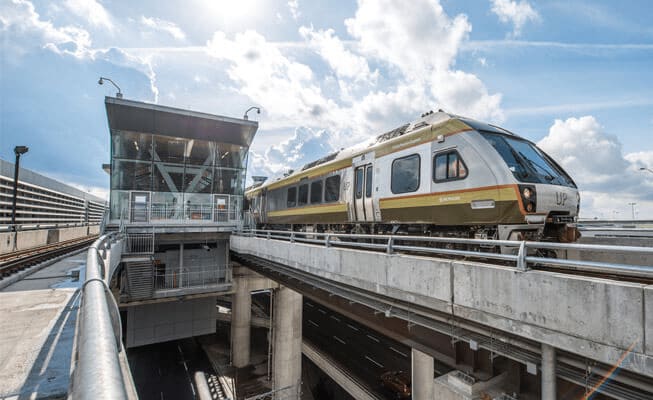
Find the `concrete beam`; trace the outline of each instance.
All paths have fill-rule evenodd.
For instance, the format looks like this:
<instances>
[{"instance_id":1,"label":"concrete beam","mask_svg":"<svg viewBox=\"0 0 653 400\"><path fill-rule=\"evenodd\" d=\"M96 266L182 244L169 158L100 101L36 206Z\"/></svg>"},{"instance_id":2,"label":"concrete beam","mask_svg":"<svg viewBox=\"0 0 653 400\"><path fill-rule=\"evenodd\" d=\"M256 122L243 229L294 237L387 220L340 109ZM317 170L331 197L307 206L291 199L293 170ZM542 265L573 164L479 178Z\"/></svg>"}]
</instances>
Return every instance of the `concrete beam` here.
<instances>
[{"instance_id":1,"label":"concrete beam","mask_svg":"<svg viewBox=\"0 0 653 400\"><path fill-rule=\"evenodd\" d=\"M542 400L554 400L557 398L556 373L556 353L554 347L546 344L542 344L541 389Z\"/></svg>"}]
</instances>

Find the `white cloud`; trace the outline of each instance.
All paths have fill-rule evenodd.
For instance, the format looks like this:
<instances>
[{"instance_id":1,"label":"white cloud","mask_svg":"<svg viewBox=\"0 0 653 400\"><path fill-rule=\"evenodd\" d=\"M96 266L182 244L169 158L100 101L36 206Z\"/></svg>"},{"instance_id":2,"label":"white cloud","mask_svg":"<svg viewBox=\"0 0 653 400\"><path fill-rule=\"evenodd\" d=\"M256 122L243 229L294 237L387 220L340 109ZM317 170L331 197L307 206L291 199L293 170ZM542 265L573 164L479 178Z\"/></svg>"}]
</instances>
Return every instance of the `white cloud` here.
<instances>
[{"instance_id":1,"label":"white cloud","mask_svg":"<svg viewBox=\"0 0 653 400\"><path fill-rule=\"evenodd\" d=\"M289 0L287 4L290 12L294 20L296 20L301 16L301 12L299 10L299 1L297 0Z\"/></svg>"},{"instance_id":2,"label":"white cloud","mask_svg":"<svg viewBox=\"0 0 653 400\"><path fill-rule=\"evenodd\" d=\"M140 21L142 25L148 28L170 34L173 38L178 40L182 40L186 38L184 31L175 24L175 23L157 18L149 18L142 15Z\"/></svg>"},{"instance_id":3,"label":"white cloud","mask_svg":"<svg viewBox=\"0 0 653 400\"><path fill-rule=\"evenodd\" d=\"M494 122L501 122L503 115L500 108L501 94L490 95L484 85L476 76L453 68L459 50L471 30L471 26L466 16L461 14L451 18L445 13L438 0L419 0L406 7L405 2L393 0L361 0L357 11L354 17L345 21L348 31L357 41L357 47L363 54L388 64L400 71L404 78L398 82L397 87L408 85L421 103L420 108L412 111L416 113L427 108L442 108L448 111L480 119L489 119Z\"/></svg>"},{"instance_id":4,"label":"white cloud","mask_svg":"<svg viewBox=\"0 0 653 400\"><path fill-rule=\"evenodd\" d=\"M350 78L357 81L370 81L375 79L378 75L378 71L372 74L366 59L347 50L341 40L333 34L335 30L331 29L316 31L311 27L310 28L302 26L299 31L302 37L309 41L310 46L323 58L336 73L339 77Z\"/></svg>"},{"instance_id":5,"label":"white cloud","mask_svg":"<svg viewBox=\"0 0 653 400\"><path fill-rule=\"evenodd\" d=\"M491 10L498 16L500 21L504 23L511 23L513 26L513 30L512 35L515 37L520 36L522 29L526 23L530 21L534 22L540 19L539 13L525 0L522 0L518 2L514 0L491 0L492 4Z\"/></svg>"},{"instance_id":6,"label":"white cloud","mask_svg":"<svg viewBox=\"0 0 653 400\"><path fill-rule=\"evenodd\" d=\"M569 118L565 120L556 120L549 130L549 134L538 143L539 147L557 160L576 182L584 199L582 206L582 216L597 216L605 218L612 218L612 210L621 211L628 202L638 201L644 208L653 210L653 179L639 171L641 166L653 165L653 152L645 152L623 155L621 143L617 137L606 133L604 129L593 116L584 116L579 118Z\"/></svg>"},{"instance_id":7,"label":"white cloud","mask_svg":"<svg viewBox=\"0 0 653 400\"><path fill-rule=\"evenodd\" d=\"M3 2L0 6L0 29L8 40L12 36L19 36L21 45L5 39L3 44L18 54L24 53L30 49L25 48L25 44L46 48L60 54L68 54L80 58L88 57L91 44L90 34L85 30L74 26L55 26L52 22L42 20L31 2L24 0L12 0L8 2Z\"/></svg>"},{"instance_id":8,"label":"white cloud","mask_svg":"<svg viewBox=\"0 0 653 400\"><path fill-rule=\"evenodd\" d=\"M100 3L94 0L66 0L65 5L70 12L86 21L90 22L92 26L105 28L111 31L114 29L114 25L112 21L112 17Z\"/></svg>"}]
</instances>

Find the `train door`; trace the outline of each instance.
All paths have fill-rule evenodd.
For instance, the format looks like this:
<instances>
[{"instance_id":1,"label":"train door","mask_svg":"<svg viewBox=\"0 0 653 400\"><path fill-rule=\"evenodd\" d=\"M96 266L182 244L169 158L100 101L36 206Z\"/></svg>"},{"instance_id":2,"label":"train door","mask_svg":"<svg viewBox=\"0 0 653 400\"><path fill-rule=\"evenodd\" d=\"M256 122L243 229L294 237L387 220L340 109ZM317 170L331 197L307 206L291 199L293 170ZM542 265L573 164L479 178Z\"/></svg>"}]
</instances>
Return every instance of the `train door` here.
<instances>
[{"instance_id":1,"label":"train door","mask_svg":"<svg viewBox=\"0 0 653 400\"><path fill-rule=\"evenodd\" d=\"M373 184L374 180L373 171L373 152L357 157L353 160L354 172L354 188L353 192L354 216L354 221L365 222L373 222L375 215L373 201Z\"/></svg>"},{"instance_id":2,"label":"train door","mask_svg":"<svg viewBox=\"0 0 653 400\"><path fill-rule=\"evenodd\" d=\"M149 214L150 192L131 192L130 197L130 222L149 222Z\"/></svg>"}]
</instances>

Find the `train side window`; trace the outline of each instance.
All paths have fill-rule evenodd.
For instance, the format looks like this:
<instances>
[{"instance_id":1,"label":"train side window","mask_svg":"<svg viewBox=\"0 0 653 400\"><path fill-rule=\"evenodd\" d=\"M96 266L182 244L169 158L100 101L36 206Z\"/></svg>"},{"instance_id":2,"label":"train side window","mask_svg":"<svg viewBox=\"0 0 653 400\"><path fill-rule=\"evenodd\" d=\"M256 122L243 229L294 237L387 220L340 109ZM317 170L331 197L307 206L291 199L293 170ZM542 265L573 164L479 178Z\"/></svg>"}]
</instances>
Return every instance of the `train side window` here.
<instances>
[{"instance_id":1,"label":"train side window","mask_svg":"<svg viewBox=\"0 0 653 400\"><path fill-rule=\"evenodd\" d=\"M366 169L366 185L365 183L366 188L365 193L365 197L368 198L372 196L372 192L373 174L373 170L371 165L368 165Z\"/></svg>"},{"instance_id":2,"label":"train side window","mask_svg":"<svg viewBox=\"0 0 653 400\"><path fill-rule=\"evenodd\" d=\"M434 163L433 178L434 182L438 182L463 179L467 176L467 169L465 164L459 155L457 151L449 151L449 152L437 154L434 157Z\"/></svg>"},{"instance_id":3,"label":"train side window","mask_svg":"<svg viewBox=\"0 0 653 400\"><path fill-rule=\"evenodd\" d=\"M297 188L295 187L290 187L292 188L288 188L287 195L287 208L295 207L297 203L296 198L297 200Z\"/></svg>"},{"instance_id":4,"label":"train side window","mask_svg":"<svg viewBox=\"0 0 653 400\"><path fill-rule=\"evenodd\" d=\"M322 202L322 181L320 180L311 183L310 194L310 200L311 204L317 204Z\"/></svg>"},{"instance_id":5,"label":"train side window","mask_svg":"<svg viewBox=\"0 0 653 400\"><path fill-rule=\"evenodd\" d=\"M299 186L297 206L303 206L307 204L308 204L308 184L303 184Z\"/></svg>"},{"instance_id":6,"label":"train side window","mask_svg":"<svg viewBox=\"0 0 653 400\"><path fill-rule=\"evenodd\" d=\"M364 168L362 167L358 167L355 171L355 198L358 199L362 198L363 194L364 176Z\"/></svg>"},{"instance_id":7,"label":"train side window","mask_svg":"<svg viewBox=\"0 0 653 400\"><path fill-rule=\"evenodd\" d=\"M333 202L339 200L340 188L340 175L335 175L329 177L325 179L325 191L324 198L325 202Z\"/></svg>"},{"instance_id":8,"label":"train side window","mask_svg":"<svg viewBox=\"0 0 653 400\"><path fill-rule=\"evenodd\" d=\"M417 191L420 183L420 156L417 154L413 154L408 156L396 159L392 162L391 173L391 189L392 193L397 194Z\"/></svg>"}]
</instances>

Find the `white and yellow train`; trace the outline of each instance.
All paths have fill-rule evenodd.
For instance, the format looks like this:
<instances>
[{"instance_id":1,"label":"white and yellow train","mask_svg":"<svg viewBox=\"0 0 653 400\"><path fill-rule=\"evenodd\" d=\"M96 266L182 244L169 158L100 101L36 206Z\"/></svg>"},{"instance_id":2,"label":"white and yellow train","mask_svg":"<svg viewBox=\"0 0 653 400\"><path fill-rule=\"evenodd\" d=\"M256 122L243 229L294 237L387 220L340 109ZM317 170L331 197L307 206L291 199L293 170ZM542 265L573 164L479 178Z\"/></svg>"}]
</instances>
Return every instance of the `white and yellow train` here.
<instances>
[{"instance_id":1,"label":"white and yellow train","mask_svg":"<svg viewBox=\"0 0 653 400\"><path fill-rule=\"evenodd\" d=\"M576 241L578 234L575 223L579 211L580 197L575 183L555 161L532 143L502 128L439 111L426 113L419 120L378 136L374 142L342 150L306 165L302 169L279 179L249 188L245 194L250 211L258 227L347 233L402 233L475 238L490 238L514 240Z\"/></svg>"}]
</instances>

